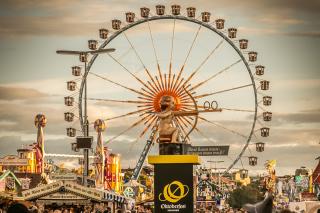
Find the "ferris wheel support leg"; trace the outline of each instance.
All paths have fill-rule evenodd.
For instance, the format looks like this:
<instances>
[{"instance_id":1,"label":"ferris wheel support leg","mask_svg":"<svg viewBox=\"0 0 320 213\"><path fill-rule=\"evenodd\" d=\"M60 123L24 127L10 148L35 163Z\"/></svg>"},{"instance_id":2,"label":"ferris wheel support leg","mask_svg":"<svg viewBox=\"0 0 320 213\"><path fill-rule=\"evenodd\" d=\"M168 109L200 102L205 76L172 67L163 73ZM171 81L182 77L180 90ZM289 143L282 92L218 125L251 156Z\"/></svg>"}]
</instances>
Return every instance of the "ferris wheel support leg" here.
<instances>
[{"instance_id":1,"label":"ferris wheel support leg","mask_svg":"<svg viewBox=\"0 0 320 213\"><path fill-rule=\"evenodd\" d=\"M151 148L151 146L153 143L153 141L151 140L147 140L147 142L140 156L137 164L134 170L132 175L131 180L137 180L140 174L143 164L144 163L147 156Z\"/></svg>"},{"instance_id":2,"label":"ferris wheel support leg","mask_svg":"<svg viewBox=\"0 0 320 213\"><path fill-rule=\"evenodd\" d=\"M89 164L88 159L88 149L84 149L84 169L83 174L84 172L83 177L83 183L85 187L87 185L88 171L89 168L88 167Z\"/></svg>"},{"instance_id":3,"label":"ferris wheel support leg","mask_svg":"<svg viewBox=\"0 0 320 213\"><path fill-rule=\"evenodd\" d=\"M84 96L84 136L87 137L89 136L89 126L87 114L87 78L85 75ZM84 151L84 162L83 179L83 185L86 186L87 186L87 180L89 172L89 149L85 148ZM87 64L85 61L85 71L87 71Z\"/></svg>"}]
</instances>

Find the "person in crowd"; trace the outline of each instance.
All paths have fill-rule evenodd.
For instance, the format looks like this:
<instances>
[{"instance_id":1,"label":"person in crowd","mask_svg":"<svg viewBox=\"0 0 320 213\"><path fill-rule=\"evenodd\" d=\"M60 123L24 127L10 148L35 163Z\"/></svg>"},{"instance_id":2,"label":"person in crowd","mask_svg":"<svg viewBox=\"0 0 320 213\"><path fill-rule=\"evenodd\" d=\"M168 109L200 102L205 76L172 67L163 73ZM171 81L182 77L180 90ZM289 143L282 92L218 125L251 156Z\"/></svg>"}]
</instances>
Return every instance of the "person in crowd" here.
<instances>
[{"instance_id":1,"label":"person in crowd","mask_svg":"<svg viewBox=\"0 0 320 213\"><path fill-rule=\"evenodd\" d=\"M280 211L280 213L294 213L288 209L283 209L285 210Z\"/></svg>"},{"instance_id":2,"label":"person in crowd","mask_svg":"<svg viewBox=\"0 0 320 213\"><path fill-rule=\"evenodd\" d=\"M12 203L9 207L7 211L7 213L29 213L29 210L28 209L24 204L20 203Z\"/></svg>"},{"instance_id":3,"label":"person in crowd","mask_svg":"<svg viewBox=\"0 0 320 213\"><path fill-rule=\"evenodd\" d=\"M273 198L271 194L267 193L266 192L265 198L264 200L253 205L252 204L248 204L244 205L244 209L249 213L272 213L273 202Z\"/></svg>"}]
</instances>

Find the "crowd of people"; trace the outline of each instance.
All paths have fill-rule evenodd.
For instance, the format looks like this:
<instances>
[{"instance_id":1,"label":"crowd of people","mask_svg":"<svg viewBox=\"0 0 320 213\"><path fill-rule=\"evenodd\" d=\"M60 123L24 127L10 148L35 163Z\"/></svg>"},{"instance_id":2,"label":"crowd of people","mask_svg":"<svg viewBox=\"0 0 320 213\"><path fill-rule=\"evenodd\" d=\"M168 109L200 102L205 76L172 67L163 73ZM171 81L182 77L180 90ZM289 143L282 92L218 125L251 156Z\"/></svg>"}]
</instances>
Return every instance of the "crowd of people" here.
<instances>
[{"instance_id":1,"label":"crowd of people","mask_svg":"<svg viewBox=\"0 0 320 213\"><path fill-rule=\"evenodd\" d=\"M69 207L65 206L55 207L51 207L42 209L37 207L38 206L29 206L29 207L22 203L17 202L13 203L12 203L8 206L0 206L0 213L113 213L111 209L112 208L107 207L106 209L102 209L92 208L89 206L84 207L76 206ZM220 210L216 208L204 209L205 208L201 209L197 209L195 213L252 213L249 211L247 211L243 209L233 209L231 208ZM154 211L150 208L143 208L139 207L141 208L136 208L136 210L128 211L124 211L119 209L114 212L115 213L151 213ZM279 213L294 213L288 210L283 210ZM268 213L270 212L258 211L254 213Z\"/></svg>"},{"instance_id":2,"label":"crowd of people","mask_svg":"<svg viewBox=\"0 0 320 213\"><path fill-rule=\"evenodd\" d=\"M123 210L119 209L113 212L110 207L109 207L102 205L98 205L100 204L82 206L80 205L63 206L53 205L48 206L38 205L32 205L31 203L17 202L7 202L9 203L4 203L0 205L0 213L120 213L124 212Z\"/></svg>"},{"instance_id":3,"label":"crowd of people","mask_svg":"<svg viewBox=\"0 0 320 213\"><path fill-rule=\"evenodd\" d=\"M111 207L105 206L102 202L101 204L97 203L90 205L64 205L60 206L56 205L50 205L46 206L39 204L20 202L8 201L10 202L4 202L0 203L0 213L151 213L155 210L150 206L136 206L135 209L130 211L126 210L116 209L118 210L112 211ZM256 203L255 205L250 205L256 208L246 208L246 207L239 209L229 208L219 209L215 206L211 205L204 208L199 208L194 211L197 213L272 213L272 207L268 210L265 208L259 208ZM281 213L294 213L287 209L285 210L275 211Z\"/></svg>"}]
</instances>

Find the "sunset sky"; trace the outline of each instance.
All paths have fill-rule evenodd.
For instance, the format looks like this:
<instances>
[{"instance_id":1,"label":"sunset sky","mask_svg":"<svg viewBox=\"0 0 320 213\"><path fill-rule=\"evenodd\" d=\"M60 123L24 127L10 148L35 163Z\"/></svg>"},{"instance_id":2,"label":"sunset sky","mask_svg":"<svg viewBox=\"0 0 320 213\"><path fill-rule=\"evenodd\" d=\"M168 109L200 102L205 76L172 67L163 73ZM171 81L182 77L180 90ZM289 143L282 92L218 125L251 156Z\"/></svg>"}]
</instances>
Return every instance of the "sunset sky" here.
<instances>
[{"instance_id":1,"label":"sunset sky","mask_svg":"<svg viewBox=\"0 0 320 213\"><path fill-rule=\"evenodd\" d=\"M34 142L36 138L36 130L33 123L34 116L39 113L44 113L49 121L45 129L46 153L71 153L70 144L74 139L68 138L65 133L66 123L62 117L66 109L62 99L69 94L66 89L66 82L72 79L70 67L79 64L77 57L56 55L56 50L61 49L80 50L87 49L87 39L98 39L98 29L102 27L111 29L111 20L117 18L125 22L125 12L133 11L139 19L139 8L145 6L151 9L152 14L155 14L155 5L164 4L168 13L171 4L181 4L183 13L186 7L193 6L197 8L197 16L203 11L210 11L214 18L225 18L227 27L237 27L240 36L249 39L249 48L258 51L259 62L266 67L266 73L263 79L268 79L272 83L269 93L273 98L273 103L269 110L273 112L273 121L267 125L271 127L270 136L266 140L266 151L258 155L259 159L259 166L253 168L254 172L260 173L264 170L263 164L266 159L277 159L276 171L280 174L293 174L295 169L304 166L313 170L318 162L314 159L320 155L320 62L319 58L320 40L320 2L316 0L303 1L295 0L246 0L242 1L230 0L223 1L209 0L144 1L140 0L54 0L50 1L30 0L3 0L0 4L0 65L0 157L10 154L16 154L16 149L22 145ZM113 151L121 153L124 166L134 167L145 142L142 138L134 148L129 148L142 129L129 133L110 145ZM111 76L115 79L134 87L135 83L118 68L103 58L96 64L96 69L103 70L105 75ZM89 117L103 118L125 113L126 106L110 107L100 103L92 103L92 107L89 111ZM114 95L129 98L130 96L109 85L104 85L92 79L91 95L97 97L110 97ZM197 28L193 26L180 24L177 29L176 50L188 44ZM202 32L199 47L191 57L196 63L200 57L220 40ZM165 50L170 41L165 35L171 35L171 22L152 26L159 39L159 51ZM106 140L119 133L125 127L124 122L134 122L130 119L120 122L107 124L105 135ZM130 38L142 48L149 32L143 27L131 32ZM218 130L214 132L206 131L206 126L203 126L205 133L214 141L223 146L223 141L238 139L231 138ZM227 61L232 62L232 54L227 51L217 52L217 61L212 63L211 69L222 67L218 64ZM120 40L112 46L117 49L115 56L121 56L127 48ZM74 161L63 159L53 159L57 162L70 166L74 165ZM178 50L175 53L177 64L176 69L183 59L185 49L180 59ZM143 75L134 63L131 67L138 75ZM217 117L222 122L230 122L231 117ZM228 82L223 78L214 86L218 87ZM235 123L231 127L242 129L241 123ZM244 106L249 103L244 100L236 101ZM134 57L129 54L127 61L131 63ZM144 60L154 60L146 53ZM235 77L234 81L246 80ZM227 74L231 80L232 74Z\"/></svg>"}]
</instances>

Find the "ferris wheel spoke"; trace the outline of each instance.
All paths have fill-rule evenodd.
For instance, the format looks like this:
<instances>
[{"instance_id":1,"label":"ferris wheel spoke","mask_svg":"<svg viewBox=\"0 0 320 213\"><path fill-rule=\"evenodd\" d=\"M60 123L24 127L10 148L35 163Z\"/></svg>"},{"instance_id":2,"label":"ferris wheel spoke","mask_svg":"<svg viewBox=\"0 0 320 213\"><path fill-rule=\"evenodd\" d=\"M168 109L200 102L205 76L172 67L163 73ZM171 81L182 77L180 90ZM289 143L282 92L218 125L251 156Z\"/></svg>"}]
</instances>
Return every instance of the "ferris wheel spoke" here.
<instances>
[{"instance_id":1,"label":"ferris wheel spoke","mask_svg":"<svg viewBox=\"0 0 320 213\"><path fill-rule=\"evenodd\" d=\"M224 39L222 39L216 46L207 56L200 64L191 74L187 79L184 84L187 84L196 74L197 73L198 73L201 68L209 59L222 44L224 41Z\"/></svg>"},{"instance_id":2,"label":"ferris wheel spoke","mask_svg":"<svg viewBox=\"0 0 320 213\"><path fill-rule=\"evenodd\" d=\"M167 91L168 87L167 76L168 75L164 74L164 82L165 88Z\"/></svg>"},{"instance_id":3,"label":"ferris wheel spoke","mask_svg":"<svg viewBox=\"0 0 320 213\"><path fill-rule=\"evenodd\" d=\"M137 105L138 108L146 107L150 107L154 105L151 103L146 103L142 105Z\"/></svg>"},{"instance_id":4,"label":"ferris wheel spoke","mask_svg":"<svg viewBox=\"0 0 320 213\"><path fill-rule=\"evenodd\" d=\"M187 93L183 90L182 91L178 91L178 95L179 94L181 98L180 97L181 101L183 101L189 100L190 101L191 100L189 94ZM195 92L192 92L188 91L192 94ZM188 90L187 88L186 90Z\"/></svg>"},{"instance_id":5,"label":"ferris wheel spoke","mask_svg":"<svg viewBox=\"0 0 320 213\"><path fill-rule=\"evenodd\" d=\"M141 109L127 113L122 115L116 116L109 118L103 119L106 121L108 121L120 118L127 117L132 115L139 114L151 109L153 107L146 107L148 108Z\"/></svg>"},{"instance_id":6,"label":"ferris wheel spoke","mask_svg":"<svg viewBox=\"0 0 320 213\"><path fill-rule=\"evenodd\" d=\"M148 115L144 117L139 119L138 121L134 123L126 129L118 134L118 135L115 136L106 141L106 145L107 144L113 141L117 138L129 131L137 126L143 122L146 118L150 116L151 115Z\"/></svg>"},{"instance_id":7,"label":"ferris wheel spoke","mask_svg":"<svg viewBox=\"0 0 320 213\"><path fill-rule=\"evenodd\" d=\"M179 117L179 118L181 121L186 127L187 128L193 126L192 120L193 121L194 119L190 116L182 116L184 117ZM190 138L188 137L187 138L190 142ZM184 134L186 135L186 131Z\"/></svg>"},{"instance_id":8,"label":"ferris wheel spoke","mask_svg":"<svg viewBox=\"0 0 320 213\"><path fill-rule=\"evenodd\" d=\"M139 141L140 137L137 137L134 141L134 143L133 141L129 148L126 154L129 154L133 149Z\"/></svg>"},{"instance_id":9,"label":"ferris wheel spoke","mask_svg":"<svg viewBox=\"0 0 320 213\"><path fill-rule=\"evenodd\" d=\"M143 131L130 146L128 151L127 154L131 151L132 151L132 150L134 147L145 134L152 125L157 125L156 122L158 120L155 120L155 122L151 122L148 126L148 128L145 128Z\"/></svg>"},{"instance_id":10,"label":"ferris wheel spoke","mask_svg":"<svg viewBox=\"0 0 320 213\"><path fill-rule=\"evenodd\" d=\"M157 76L155 76L155 78L157 82L160 89L160 91L165 89L164 88L163 83L162 82L161 84ZM162 75L161 78L161 83L163 80L162 79Z\"/></svg>"},{"instance_id":11,"label":"ferris wheel spoke","mask_svg":"<svg viewBox=\"0 0 320 213\"><path fill-rule=\"evenodd\" d=\"M150 80L149 82L148 80L147 82L149 85L150 86L154 89L154 90L159 92L161 90L158 86L154 79L152 78L153 79L151 84Z\"/></svg>"},{"instance_id":12,"label":"ferris wheel spoke","mask_svg":"<svg viewBox=\"0 0 320 213\"><path fill-rule=\"evenodd\" d=\"M263 106L258 105L259 108L263 111L268 111L262 107Z\"/></svg>"},{"instance_id":13,"label":"ferris wheel spoke","mask_svg":"<svg viewBox=\"0 0 320 213\"><path fill-rule=\"evenodd\" d=\"M94 98L88 98L88 100L98 101L109 102L121 103L136 104L143 104L148 103L144 101L140 101L126 100L118 100L110 99Z\"/></svg>"},{"instance_id":14,"label":"ferris wheel spoke","mask_svg":"<svg viewBox=\"0 0 320 213\"><path fill-rule=\"evenodd\" d=\"M183 123L183 126L187 128L188 126L184 119L181 117L177 117L177 121L179 121L182 125Z\"/></svg>"},{"instance_id":15,"label":"ferris wheel spoke","mask_svg":"<svg viewBox=\"0 0 320 213\"><path fill-rule=\"evenodd\" d=\"M149 33L153 49L154 54L158 68L159 66L159 62L156 49L155 46L153 37L150 25L150 23L151 22L147 21Z\"/></svg>"},{"instance_id":16,"label":"ferris wheel spoke","mask_svg":"<svg viewBox=\"0 0 320 213\"><path fill-rule=\"evenodd\" d=\"M168 80L168 88L167 86L168 90L171 86L171 81L172 65L172 60L173 56L174 44L175 31L176 23L176 19L174 19L173 23L173 27L171 39L171 44L170 59L169 69Z\"/></svg>"},{"instance_id":17,"label":"ferris wheel spoke","mask_svg":"<svg viewBox=\"0 0 320 213\"><path fill-rule=\"evenodd\" d=\"M191 121L193 121L193 119L191 117L187 116L186 117L182 116L184 117L179 117L179 118L186 127L191 126L193 125Z\"/></svg>"},{"instance_id":18,"label":"ferris wheel spoke","mask_svg":"<svg viewBox=\"0 0 320 213\"><path fill-rule=\"evenodd\" d=\"M139 95L138 99L147 100L145 101L152 102L154 100L152 98L144 97L140 97Z\"/></svg>"},{"instance_id":19,"label":"ferris wheel spoke","mask_svg":"<svg viewBox=\"0 0 320 213\"><path fill-rule=\"evenodd\" d=\"M149 95L149 97L152 97L154 94L144 88L141 88L142 91Z\"/></svg>"},{"instance_id":20,"label":"ferris wheel spoke","mask_svg":"<svg viewBox=\"0 0 320 213\"><path fill-rule=\"evenodd\" d=\"M232 111L247 112L256 112L254 110L244 109L229 108L223 108L223 107L220 109L225 110Z\"/></svg>"},{"instance_id":21,"label":"ferris wheel spoke","mask_svg":"<svg viewBox=\"0 0 320 213\"><path fill-rule=\"evenodd\" d=\"M95 73L91 72L88 72L91 74L108 82L116 85L123 88L136 93L143 96L153 98L148 95L137 90L130 88L119 83L109 79L105 77Z\"/></svg>"},{"instance_id":22,"label":"ferris wheel spoke","mask_svg":"<svg viewBox=\"0 0 320 213\"><path fill-rule=\"evenodd\" d=\"M228 128L222 125L212 121L210 121L205 118L201 116L199 116L199 120L200 119L207 122L208 123L212 124L216 126L232 133L240 136L247 139L247 136L243 135L243 134L238 132L238 131Z\"/></svg>"},{"instance_id":23,"label":"ferris wheel spoke","mask_svg":"<svg viewBox=\"0 0 320 213\"><path fill-rule=\"evenodd\" d=\"M259 88L257 88L257 94L262 95L260 96L265 96L268 95L264 93L259 90Z\"/></svg>"},{"instance_id":24,"label":"ferris wheel spoke","mask_svg":"<svg viewBox=\"0 0 320 213\"><path fill-rule=\"evenodd\" d=\"M180 101L182 105L190 106L194 106L194 103L191 98L190 100L190 97L183 97L185 98L180 98Z\"/></svg>"},{"instance_id":25,"label":"ferris wheel spoke","mask_svg":"<svg viewBox=\"0 0 320 213\"><path fill-rule=\"evenodd\" d=\"M157 120L157 116L153 115L153 117L152 117L145 122L144 124L147 125L140 134L139 137L140 138L144 136L146 132L150 129L151 126L155 125Z\"/></svg>"},{"instance_id":26,"label":"ferris wheel spoke","mask_svg":"<svg viewBox=\"0 0 320 213\"><path fill-rule=\"evenodd\" d=\"M248 146L248 150L250 154L251 157L253 155L251 150L250 146Z\"/></svg>"},{"instance_id":27,"label":"ferris wheel spoke","mask_svg":"<svg viewBox=\"0 0 320 213\"><path fill-rule=\"evenodd\" d=\"M180 83L177 83L178 81L178 77L176 81L177 84L177 85L173 87L173 90L176 91L180 92L181 91L177 88L180 88L181 85L184 80L184 78L181 78L179 82ZM182 88L182 90L183 90L183 89Z\"/></svg>"},{"instance_id":28,"label":"ferris wheel spoke","mask_svg":"<svg viewBox=\"0 0 320 213\"><path fill-rule=\"evenodd\" d=\"M188 109L186 110L192 109L192 106L194 109L194 104L182 104L185 105L181 108L184 109ZM205 109L205 107L200 105L201 106L197 105L198 108ZM192 103L191 101L190 103Z\"/></svg>"},{"instance_id":29,"label":"ferris wheel spoke","mask_svg":"<svg viewBox=\"0 0 320 213\"><path fill-rule=\"evenodd\" d=\"M238 60L230 65L221 70L208 78L205 80L201 82L190 88L190 91L194 90L206 83L208 82L219 75L227 71L231 68L243 60L241 59Z\"/></svg>"},{"instance_id":30,"label":"ferris wheel spoke","mask_svg":"<svg viewBox=\"0 0 320 213\"><path fill-rule=\"evenodd\" d=\"M170 91L173 91L173 84L175 80L176 75L174 73L171 81L172 82L169 88Z\"/></svg>"},{"instance_id":31,"label":"ferris wheel spoke","mask_svg":"<svg viewBox=\"0 0 320 213\"><path fill-rule=\"evenodd\" d=\"M178 127L183 133L183 138L186 134L187 136L187 132L185 128L186 126L187 128L186 124L184 128L183 123L181 119L182 118L178 118L177 120L176 118L176 124ZM190 140L189 136L188 135L187 139Z\"/></svg>"},{"instance_id":32,"label":"ferris wheel spoke","mask_svg":"<svg viewBox=\"0 0 320 213\"><path fill-rule=\"evenodd\" d=\"M226 92L235 90L251 86L254 84L248 84L246 85L241 86L237 87L234 87L229 89L221 90L216 92L208 93L200 95L194 97L195 99L199 99L205 97L217 94Z\"/></svg>"},{"instance_id":33,"label":"ferris wheel spoke","mask_svg":"<svg viewBox=\"0 0 320 213\"><path fill-rule=\"evenodd\" d=\"M135 141L134 141L130 147L128 152L126 153L129 153L139 141L143 136L144 134L140 135L139 135ZM157 122L156 124L157 119L154 124L153 122L150 126L152 126L153 123L155 126L158 126Z\"/></svg>"},{"instance_id":34,"label":"ferris wheel spoke","mask_svg":"<svg viewBox=\"0 0 320 213\"><path fill-rule=\"evenodd\" d=\"M181 67L179 72L175 83L174 84L173 88L175 89L176 87L176 85L181 76L181 74L182 74L186 63L193 48L196 40L200 31L200 30L202 26L203 25L200 25L197 30L194 37L191 45L185 58L183 65Z\"/></svg>"},{"instance_id":35,"label":"ferris wheel spoke","mask_svg":"<svg viewBox=\"0 0 320 213\"><path fill-rule=\"evenodd\" d=\"M159 64L159 60L157 54L157 52L155 46L153 37L152 32L150 25L150 23L151 22L147 21L148 25L149 33L153 49L153 50L155 57L157 65L157 68L158 74L160 78L161 84L158 82L158 85L160 89L164 89L164 84L163 82L161 69Z\"/></svg>"},{"instance_id":36,"label":"ferris wheel spoke","mask_svg":"<svg viewBox=\"0 0 320 213\"><path fill-rule=\"evenodd\" d=\"M194 111L194 105L190 106L183 106L182 105L181 110L186 111ZM191 117L187 117L189 119L193 119Z\"/></svg>"},{"instance_id":37,"label":"ferris wheel spoke","mask_svg":"<svg viewBox=\"0 0 320 213\"><path fill-rule=\"evenodd\" d=\"M198 133L200 135L204 138L210 142L217 144L216 143L216 142L211 139L203 133L200 129L196 127L195 129Z\"/></svg>"},{"instance_id":38,"label":"ferris wheel spoke","mask_svg":"<svg viewBox=\"0 0 320 213\"><path fill-rule=\"evenodd\" d=\"M193 102L189 95L185 93L184 95L183 93L178 95L180 95L180 101L186 103L193 103Z\"/></svg>"},{"instance_id":39,"label":"ferris wheel spoke","mask_svg":"<svg viewBox=\"0 0 320 213\"><path fill-rule=\"evenodd\" d=\"M158 72L158 76L159 74L161 85L163 91L165 88L163 77L163 75L160 68L160 67L159 63L157 66Z\"/></svg>"},{"instance_id":40,"label":"ferris wheel spoke","mask_svg":"<svg viewBox=\"0 0 320 213\"><path fill-rule=\"evenodd\" d=\"M117 63L128 73L140 83L147 88L152 92L152 88L151 90L150 87L143 81L139 78L127 68L118 60L111 55L112 54L106 53Z\"/></svg>"},{"instance_id":41,"label":"ferris wheel spoke","mask_svg":"<svg viewBox=\"0 0 320 213\"><path fill-rule=\"evenodd\" d=\"M126 33L124 31L124 35L126 39L130 45L134 52L136 56L139 60L142 66L143 66L146 73L152 82L154 82L154 80L149 71L142 60L135 47L131 41L129 39ZM156 92L156 90L154 91L153 89L153 92Z\"/></svg>"},{"instance_id":42,"label":"ferris wheel spoke","mask_svg":"<svg viewBox=\"0 0 320 213\"><path fill-rule=\"evenodd\" d=\"M259 125L263 127L264 126L265 126L258 118L257 121L259 124Z\"/></svg>"},{"instance_id":43,"label":"ferris wheel spoke","mask_svg":"<svg viewBox=\"0 0 320 213\"><path fill-rule=\"evenodd\" d=\"M258 140L259 142L259 140L256 134L255 133L254 131L253 135L257 142ZM257 130L255 131L257 131L261 130L259 129Z\"/></svg>"},{"instance_id":44,"label":"ferris wheel spoke","mask_svg":"<svg viewBox=\"0 0 320 213\"><path fill-rule=\"evenodd\" d=\"M191 94L192 94L196 93L194 91L190 91L191 84L189 83L188 85L185 81L181 86L177 88L177 93L180 95L184 94L184 96L188 96L188 94L184 91L186 90Z\"/></svg>"}]
</instances>

